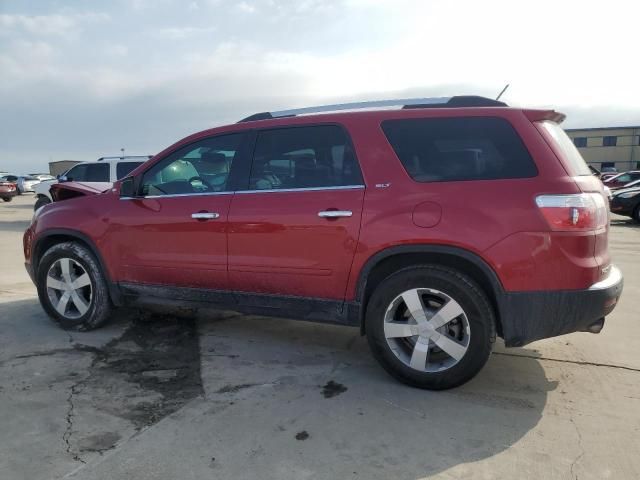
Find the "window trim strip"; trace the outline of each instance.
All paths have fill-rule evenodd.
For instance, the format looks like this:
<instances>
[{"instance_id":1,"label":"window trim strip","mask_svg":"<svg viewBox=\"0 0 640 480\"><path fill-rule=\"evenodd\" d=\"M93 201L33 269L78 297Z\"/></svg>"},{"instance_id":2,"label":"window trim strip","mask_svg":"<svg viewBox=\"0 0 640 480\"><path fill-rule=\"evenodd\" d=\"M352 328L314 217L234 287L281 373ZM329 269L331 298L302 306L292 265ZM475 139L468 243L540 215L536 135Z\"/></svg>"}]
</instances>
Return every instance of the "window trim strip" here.
<instances>
[{"instance_id":1,"label":"window trim strip","mask_svg":"<svg viewBox=\"0 0 640 480\"><path fill-rule=\"evenodd\" d=\"M252 190L243 190L223 192L190 193L180 194L157 195L136 197L120 197L120 200L129 200L152 199L184 197L221 195L244 194L266 193L287 192L320 191L348 190L365 189L365 185L347 185L343 186L316 187L300 188L278 189Z\"/></svg>"}]
</instances>

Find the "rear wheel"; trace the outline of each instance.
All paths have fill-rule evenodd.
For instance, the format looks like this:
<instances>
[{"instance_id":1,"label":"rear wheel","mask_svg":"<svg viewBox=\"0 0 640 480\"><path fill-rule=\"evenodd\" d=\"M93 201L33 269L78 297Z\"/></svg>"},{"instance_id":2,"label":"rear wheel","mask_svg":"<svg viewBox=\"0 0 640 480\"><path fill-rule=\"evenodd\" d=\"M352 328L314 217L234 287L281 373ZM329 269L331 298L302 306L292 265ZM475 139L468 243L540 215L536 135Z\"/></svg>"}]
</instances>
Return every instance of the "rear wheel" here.
<instances>
[{"instance_id":1,"label":"rear wheel","mask_svg":"<svg viewBox=\"0 0 640 480\"><path fill-rule=\"evenodd\" d=\"M420 266L402 270L385 279L375 290L367 307L366 328L369 344L375 357L388 372L401 381L416 387L435 390L451 388L466 382L478 373L488 359L496 336L494 312L486 296L479 286L468 277L454 270L438 266Z\"/></svg>"},{"instance_id":2,"label":"rear wheel","mask_svg":"<svg viewBox=\"0 0 640 480\"><path fill-rule=\"evenodd\" d=\"M10 202L12 201L12 197L2 197L2 200L5 202Z\"/></svg>"},{"instance_id":3,"label":"rear wheel","mask_svg":"<svg viewBox=\"0 0 640 480\"><path fill-rule=\"evenodd\" d=\"M66 242L55 245L46 251L39 263L37 277L37 285L40 302L48 315L66 329L90 330L97 328L108 321L112 308L105 279L98 262L92 254L86 247L75 242Z\"/></svg>"}]
</instances>

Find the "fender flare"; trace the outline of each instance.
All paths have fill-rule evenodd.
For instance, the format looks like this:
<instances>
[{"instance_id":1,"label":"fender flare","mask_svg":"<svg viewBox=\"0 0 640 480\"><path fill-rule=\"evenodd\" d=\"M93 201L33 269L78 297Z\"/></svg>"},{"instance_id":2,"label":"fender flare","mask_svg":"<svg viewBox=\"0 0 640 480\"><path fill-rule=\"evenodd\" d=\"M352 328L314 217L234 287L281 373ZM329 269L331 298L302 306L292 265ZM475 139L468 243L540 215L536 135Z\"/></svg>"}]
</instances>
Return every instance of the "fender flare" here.
<instances>
[{"instance_id":1,"label":"fender flare","mask_svg":"<svg viewBox=\"0 0 640 480\"><path fill-rule=\"evenodd\" d=\"M503 321L505 291L498 276L492 267L479 255L463 248L437 244L415 244L409 245L392 246L379 251L368 259L359 273L356 288L356 302L359 306L359 320L362 332L364 333L365 308L365 295L369 273L382 261L392 256L406 254L418 254L422 253L447 255L460 258L471 263L481 271L488 280L492 290L495 300L496 314L502 324Z\"/></svg>"},{"instance_id":2,"label":"fender flare","mask_svg":"<svg viewBox=\"0 0 640 480\"><path fill-rule=\"evenodd\" d=\"M79 240L89 248L91 252L98 261L108 287L112 302L117 306L122 305L122 296L118 287L111 279L102 255L91 238L85 234L77 230L62 228L48 229L41 233L34 242L32 257L32 261L34 274L36 274L40 258L44 252L42 249L43 241L54 236L64 236Z\"/></svg>"}]
</instances>

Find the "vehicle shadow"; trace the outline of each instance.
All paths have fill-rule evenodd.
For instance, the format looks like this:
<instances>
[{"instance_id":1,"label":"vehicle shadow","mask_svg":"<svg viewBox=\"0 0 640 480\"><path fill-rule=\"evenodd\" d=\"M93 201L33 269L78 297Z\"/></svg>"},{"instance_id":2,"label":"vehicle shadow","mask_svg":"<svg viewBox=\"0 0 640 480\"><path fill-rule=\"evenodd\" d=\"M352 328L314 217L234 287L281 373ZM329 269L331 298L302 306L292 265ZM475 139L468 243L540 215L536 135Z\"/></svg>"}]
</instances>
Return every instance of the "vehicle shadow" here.
<instances>
[{"instance_id":1,"label":"vehicle shadow","mask_svg":"<svg viewBox=\"0 0 640 480\"><path fill-rule=\"evenodd\" d=\"M634 221L633 219L621 217L620 217L613 219L613 217L610 221L610 226L623 227L632 228L636 229L640 228L640 223Z\"/></svg>"},{"instance_id":2,"label":"vehicle shadow","mask_svg":"<svg viewBox=\"0 0 640 480\"><path fill-rule=\"evenodd\" d=\"M30 223L29 221L2 221L0 224L0 232L23 232L29 227Z\"/></svg>"},{"instance_id":3,"label":"vehicle shadow","mask_svg":"<svg viewBox=\"0 0 640 480\"><path fill-rule=\"evenodd\" d=\"M353 476L354 469L363 478L384 478L413 479L431 476L456 466L486 459L510 448L538 424L547 401L548 392L556 389L557 383L548 380L540 363L537 359L499 355L492 356L478 376L463 386L451 390L438 392L420 390L403 385L388 375L372 358L366 341L356 329L277 319L207 312L200 321L200 333L203 387L208 396L215 399L215 393L243 384L274 385L271 400L245 398L238 415L253 425L262 425L264 429L251 431L252 439L272 459L294 458L290 451L293 446L285 440L280 443L273 437L278 425L292 424L314 436L317 457L302 449L298 455L300 468L315 470L322 476L326 464L332 464L331 473L335 479ZM242 435L233 430L231 417L228 431L223 431L233 449L245 447ZM327 398L324 394L327 386L336 386L343 392L339 398ZM277 470L277 460L261 465L261 472ZM262 419L265 415L274 420L272 427Z\"/></svg>"},{"instance_id":4,"label":"vehicle shadow","mask_svg":"<svg viewBox=\"0 0 640 480\"><path fill-rule=\"evenodd\" d=\"M33 197L33 203L21 203L9 202L4 204L4 208L6 209L13 210L33 210L33 205L35 202L35 197Z\"/></svg>"}]
</instances>

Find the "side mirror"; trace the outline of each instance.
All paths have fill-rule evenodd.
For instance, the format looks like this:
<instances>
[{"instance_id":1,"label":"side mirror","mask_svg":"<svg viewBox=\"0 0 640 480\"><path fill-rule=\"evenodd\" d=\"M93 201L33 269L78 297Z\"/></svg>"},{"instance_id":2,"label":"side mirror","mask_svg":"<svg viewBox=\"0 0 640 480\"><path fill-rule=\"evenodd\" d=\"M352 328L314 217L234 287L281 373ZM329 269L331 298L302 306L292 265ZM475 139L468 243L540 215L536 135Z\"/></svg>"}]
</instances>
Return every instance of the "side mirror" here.
<instances>
[{"instance_id":1,"label":"side mirror","mask_svg":"<svg viewBox=\"0 0 640 480\"><path fill-rule=\"evenodd\" d=\"M127 197L135 197L135 177L131 176L122 180L120 186L120 198Z\"/></svg>"},{"instance_id":2,"label":"side mirror","mask_svg":"<svg viewBox=\"0 0 640 480\"><path fill-rule=\"evenodd\" d=\"M73 180L65 175L58 175L57 179L61 182L65 182Z\"/></svg>"}]
</instances>

